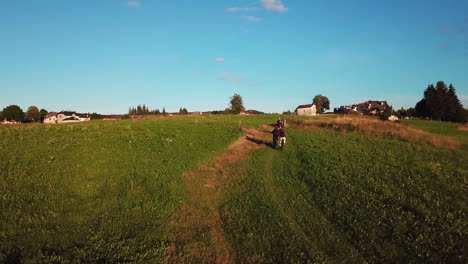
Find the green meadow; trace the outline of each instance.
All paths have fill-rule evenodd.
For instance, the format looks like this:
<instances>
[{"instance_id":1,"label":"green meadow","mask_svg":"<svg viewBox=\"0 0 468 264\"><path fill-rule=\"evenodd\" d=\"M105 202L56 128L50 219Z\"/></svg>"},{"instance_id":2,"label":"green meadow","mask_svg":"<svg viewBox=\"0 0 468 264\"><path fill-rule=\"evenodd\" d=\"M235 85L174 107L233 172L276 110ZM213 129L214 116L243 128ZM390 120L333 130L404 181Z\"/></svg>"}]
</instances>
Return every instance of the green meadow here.
<instances>
[{"instance_id":1,"label":"green meadow","mask_svg":"<svg viewBox=\"0 0 468 264\"><path fill-rule=\"evenodd\" d=\"M246 160L230 165L232 174L224 186L219 208L225 235L234 263L467 263L468 212L467 203L468 151L464 147L453 149L388 138L380 138L327 130L288 128L289 137L284 152L267 147L251 152ZM174 227L171 221L187 198L182 174L222 153L230 144L243 135L242 127L255 128L275 121L278 116L222 116L200 117L181 117L115 121L95 121L73 124L0 126L0 263L126 263L165 263L169 261L167 250L173 245L170 234ZM468 132L455 130L450 124L409 120L406 124L436 134L454 138L465 144L468 139ZM188 250L179 254L191 256Z\"/></svg>"}]
</instances>

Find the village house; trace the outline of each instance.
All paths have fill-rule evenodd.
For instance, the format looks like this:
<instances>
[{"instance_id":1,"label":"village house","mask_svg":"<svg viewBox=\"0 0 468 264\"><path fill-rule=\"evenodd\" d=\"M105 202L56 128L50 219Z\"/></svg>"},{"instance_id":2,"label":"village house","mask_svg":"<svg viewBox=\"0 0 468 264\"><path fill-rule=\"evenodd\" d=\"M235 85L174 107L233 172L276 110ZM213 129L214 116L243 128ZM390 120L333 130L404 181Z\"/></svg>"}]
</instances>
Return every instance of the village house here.
<instances>
[{"instance_id":1,"label":"village house","mask_svg":"<svg viewBox=\"0 0 468 264\"><path fill-rule=\"evenodd\" d=\"M378 115L384 112L388 107L388 105L386 101L380 101L371 100L361 103L347 106L343 106L334 109L334 113L342 114L346 114L352 112L356 112L365 115Z\"/></svg>"},{"instance_id":2,"label":"village house","mask_svg":"<svg viewBox=\"0 0 468 264\"><path fill-rule=\"evenodd\" d=\"M297 115L312 116L313 116L317 115L316 106L315 104L308 104L306 105L300 105L296 108L295 112L296 110Z\"/></svg>"},{"instance_id":3,"label":"village house","mask_svg":"<svg viewBox=\"0 0 468 264\"><path fill-rule=\"evenodd\" d=\"M53 112L51 112L44 116L43 124L44 123L49 124L53 124L57 123L57 113Z\"/></svg>"},{"instance_id":4,"label":"village house","mask_svg":"<svg viewBox=\"0 0 468 264\"><path fill-rule=\"evenodd\" d=\"M238 114L241 115L256 115L256 113L252 111L248 110L244 111L242 111Z\"/></svg>"},{"instance_id":5,"label":"village house","mask_svg":"<svg viewBox=\"0 0 468 264\"><path fill-rule=\"evenodd\" d=\"M82 114L70 111L63 111L58 113L52 112L44 116L44 123L49 124L63 123L78 122L88 121L91 119L89 114Z\"/></svg>"}]
</instances>

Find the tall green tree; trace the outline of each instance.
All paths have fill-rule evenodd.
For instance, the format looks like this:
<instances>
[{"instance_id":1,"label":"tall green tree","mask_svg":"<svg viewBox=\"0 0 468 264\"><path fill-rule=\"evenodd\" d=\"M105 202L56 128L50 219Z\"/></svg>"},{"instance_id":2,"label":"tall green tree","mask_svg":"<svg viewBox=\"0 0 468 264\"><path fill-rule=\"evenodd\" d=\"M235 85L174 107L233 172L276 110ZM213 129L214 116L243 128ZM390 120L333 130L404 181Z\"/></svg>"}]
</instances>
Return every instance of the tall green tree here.
<instances>
[{"instance_id":1,"label":"tall green tree","mask_svg":"<svg viewBox=\"0 0 468 264\"><path fill-rule=\"evenodd\" d=\"M14 120L18 122L21 122L24 118L25 115L23 111L19 106L15 105L12 105L5 107L2 112L3 118L5 118L10 121Z\"/></svg>"},{"instance_id":2,"label":"tall green tree","mask_svg":"<svg viewBox=\"0 0 468 264\"><path fill-rule=\"evenodd\" d=\"M42 109L38 112L40 112L41 119L45 117L43 116L45 116L49 113L48 112L46 109Z\"/></svg>"},{"instance_id":3,"label":"tall green tree","mask_svg":"<svg viewBox=\"0 0 468 264\"><path fill-rule=\"evenodd\" d=\"M93 113L90 115L90 119L94 120L98 120L103 119L103 116L100 114L96 113Z\"/></svg>"},{"instance_id":4,"label":"tall green tree","mask_svg":"<svg viewBox=\"0 0 468 264\"><path fill-rule=\"evenodd\" d=\"M230 99L230 112L233 114L238 114L241 112L245 110L242 97L238 94L234 94Z\"/></svg>"},{"instance_id":5,"label":"tall green tree","mask_svg":"<svg viewBox=\"0 0 468 264\"><path fill-rule=\"evenodd\" d=\"M32 121L37 122L40 120L41 116L39 109L35 106L30 106L27 111L26 113L26 117L27 119Z\"/></svg>"},{"instance_id":6,"label":"tall green tree","mask_svg":"<svg viewBox=\"0 0 468 264\"><path fill-rule=\"evenodd\" d=\"M328 98L327 97L320 94L318 95L316 95L313 99L313 104L315 104L316 105L317 113L324 113L324 110L329 110L330 108L330 102Z\"/></svg>"},{"instance_id":7,"label":"tall green tree","mask_svg":"<svg viewBox=\"0 0 468 264\"><path fill-rule=\"evenodd\" d=\"M458 122L466 122L467 114L456 94L454 86L451 83L448 88L443 81L439 81L435 86L431 84L425 89L423 98L416 104L416 114L421 117L428 117L435 120Z\"/></svg>"}]
</instances>

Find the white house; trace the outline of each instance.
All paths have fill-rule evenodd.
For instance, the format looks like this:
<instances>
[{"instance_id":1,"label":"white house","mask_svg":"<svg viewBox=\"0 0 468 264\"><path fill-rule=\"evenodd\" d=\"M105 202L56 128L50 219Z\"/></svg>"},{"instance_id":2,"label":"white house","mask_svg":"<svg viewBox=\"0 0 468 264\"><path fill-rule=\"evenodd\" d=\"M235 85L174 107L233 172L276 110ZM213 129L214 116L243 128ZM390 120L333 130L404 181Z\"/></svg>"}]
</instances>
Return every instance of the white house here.
<instances>
[{"instance_id":1,"label":"white house","mask_svg":"<svg viewBox=\"0 0 468 264\"><path fill-rule=\"evenodd\" d=\"M44 123L50 124L63 123L74 122L78 122L89 121L90 119L90 115L88 114L79 114L75 112L67 111L61 111L63 112L55 113L50 113L44 117Z\"/></svg>"},{"instance_id":2,"label":"white house","mask_svg":"<svg viewBox=\"0 0 468 264\"><path fill-rule=\"evenodd\" d=\"M392 115L387 119L390 121L398 121L399 119L397 116L393 115Z\"/></svg>"},{"instance_id":3,"label":"white house","mask_svg":"<svg viewBox=\"0 0 468 264\"><path fill-rule=\"evenodd\" d=\"M48 113L44 118L43 122L47 124L53 124L57 123L57 113L51 112L53 113Z\"/></svg>"},{"instance_id":4,"label":"white house","mask_svg":"<svg viewBox=\"0 0 468 264\"><path fill-rule=\"evenodd\" d=\"M316 106L313 104L310 104L306 105L299 105L296 109L296 113L299 115L309 116L313 116L317 115Z\"/></svg>"}]
</instances>

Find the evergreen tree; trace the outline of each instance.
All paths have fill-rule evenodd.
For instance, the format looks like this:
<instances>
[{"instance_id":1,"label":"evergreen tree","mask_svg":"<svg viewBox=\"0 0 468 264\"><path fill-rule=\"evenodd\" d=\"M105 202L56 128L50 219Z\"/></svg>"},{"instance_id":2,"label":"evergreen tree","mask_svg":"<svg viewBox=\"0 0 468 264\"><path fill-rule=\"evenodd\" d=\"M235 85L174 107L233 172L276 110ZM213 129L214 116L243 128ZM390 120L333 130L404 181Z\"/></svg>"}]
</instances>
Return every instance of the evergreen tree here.
<instances>
[{"instance_id":1,"label":"evergreen tree","mask_svg":"<svg viewBox=\"0 0 468 264\"><path fill-rule=\"evenodd\" d=\"M451 83L448 89L443 81L438 81L435 87L431 83L424 92L424 98L416 104L415 109L418 116L423 117L429 117L435 120L458 122L465 122L467 113L464 110L462 105L456 94L455 89Z\"/></svg>"}]
</instances>

